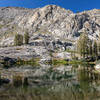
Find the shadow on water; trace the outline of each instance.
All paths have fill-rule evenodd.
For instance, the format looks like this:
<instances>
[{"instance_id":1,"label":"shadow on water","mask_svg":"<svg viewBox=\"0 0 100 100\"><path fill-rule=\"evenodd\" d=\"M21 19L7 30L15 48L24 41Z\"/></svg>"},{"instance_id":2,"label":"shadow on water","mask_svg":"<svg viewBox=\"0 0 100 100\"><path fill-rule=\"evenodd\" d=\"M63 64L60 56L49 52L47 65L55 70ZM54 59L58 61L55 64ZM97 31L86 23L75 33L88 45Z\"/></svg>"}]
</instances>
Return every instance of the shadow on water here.
<instances>
[{"instance_id":1,"label":"shadow on water","mask_svg":"<svg viewBox=\"0 0 100 100\"><path fill-rule=\"evenodd\" d=\"M54 67L54 71L51 67L44 76L39 79L41 79L46 83L47 80L51 81L52 79L53 83L51 84L45 84L37 85L37 83L33 85L26 84L22 85L21 86L19 82L18 84L15 77L15 83L17 84L7 84L1 85L0 90L0 100L100 100L100 79L98 74L93 73L93 66L88 65L90 67L87 67L87 65L81 65L82 66L76 65L72 65L71 68L67 66L64 67L65 74L64 72L61 77L61 73L58 71L59 67L58 68L56 71Z\"/></svg>"}]
</instances>

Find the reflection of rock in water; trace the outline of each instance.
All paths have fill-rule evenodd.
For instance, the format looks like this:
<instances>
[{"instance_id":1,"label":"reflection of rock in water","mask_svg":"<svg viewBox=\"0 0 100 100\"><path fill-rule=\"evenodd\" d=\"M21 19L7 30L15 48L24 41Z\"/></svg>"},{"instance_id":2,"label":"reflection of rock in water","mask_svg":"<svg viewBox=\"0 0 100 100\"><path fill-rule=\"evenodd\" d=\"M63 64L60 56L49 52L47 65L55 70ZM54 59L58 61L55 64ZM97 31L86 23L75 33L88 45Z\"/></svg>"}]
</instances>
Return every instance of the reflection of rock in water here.
<instances>
[{"instance_id":1,"label":"reflection of rock in water","mask_svg":"<svg viewBox=\"0 0 100 100\"><path fill-rule=\"evenodd\" d=\"M94 73L93 74L91 70L89 70L89 71L85 68L78 70L80 69L70 66L64 66L64 65L57 67L53 67L49 65L43 65L40 67L33 67L29 65L25 66L16 67L7 69L5 69L1 70L1 78L4 79L8 79L10 80L10 84L11 82L12 84L16 77L16 80L21 80L23 84L25 79L26 80L27 77L27 80L31 85L35 83L37 84L38 83L48 84L49 83L51 84L53 82L67 80L65 81L74 80L78 81L79 80L88 81L86 82L95 80L99 79L98 75Z\"/></svg>"},{"instance_id":2,"label":"reflection of rock in water","mask_svg":"<svg viewBox=\"0 0 100 100\"><path fill-rule=\"evenodd\" d=\"M73 74L76 72L71 71L72 66L71 68L71 66L67 67L69 66L65 67L67 66L62 66L57 68L53 68L48 65L46 66L47 65L40 67L25 66L22 66L18 68L17 67L6 69L2 69L1 72L1 78L5 79L9 79L12 83L13 82L13 78L17 76L17 78L19 77L20 79L20 76L23 81L27 76L28 80L32 80L32 81L36 79L43 80L44 80L45 83L45 80L52 80L50 81L55 80L59 80L69 78L75 75Z\"/></svg>"},{"instance_id":3,"label":"reflection of rock in water","mask_svg":"<svg viewBox=\"0 0 100 100\"><path fill-rule=\"evenodd\" d=\"M13 83L15 81L13 80L20 81L18 80L22 81L23 84L25 82L23 81L27 78L26 77L24 72L12 71L2 71L1 74L1 79L7 79L11 82L9 83ZM15 80L15 78L16 78L16 79Z\"/></svg>"},{"instance_id":4,"label":"reflection of rock in water","mask_svg":"<svg viewBox=\"0 0 100 100\"><path fill-rule=\"evenodd\" d=\"M15 67L17 68L13 67L15 68L3 69L0 71L1 75L0 73L1 77L1 79L7 79L11 82L9 83L13 83L19 81L23 84L24 83L25 83L30 72L30 75L32 73L29 67L27 68L19 68Z\"/></svg>"},{"instance_id":5,"label":"reflection of rock in water","mask_svg":"<svg viewBox=\"0 0 100 100\"><path fill-rule=\"evenodd\" d=\"M29 73L25 75L30 75L28 78L28 82L32 85L25 86L27 87L21 86L17 87L17 88L12 86L8 89L6 89L10 86L6 87L4 87L6 91L4 91L0 90L0 100L3 100L2 97L5 100L9 100L8 98L10 97L10 100L17 100L17 99L22 100L91 100L92 97L92 100L99 100L100 95L100 91L99 86L100 88L100 82L98 78L92 78L92 76L96 77L94 73L91 73L91 72L84 69L78 70L77 68L70 66L60 66L56 68L48 66L38 67L34 67L26 66L28 67L22 66L24 67L16 68L12 68L8 69L14 73L15 73L14 69L15 70L16 69L16 73L17 72L27 72ZM17 77L14 78L19 80L22 78L17 76ZM60 80L56 79L60 77L61 78ZM4 71L8 71L7 69ZM9 74L11 74L10 72ZM7 96L4 96L5 95Z\"/></svg>"}]
</instances>

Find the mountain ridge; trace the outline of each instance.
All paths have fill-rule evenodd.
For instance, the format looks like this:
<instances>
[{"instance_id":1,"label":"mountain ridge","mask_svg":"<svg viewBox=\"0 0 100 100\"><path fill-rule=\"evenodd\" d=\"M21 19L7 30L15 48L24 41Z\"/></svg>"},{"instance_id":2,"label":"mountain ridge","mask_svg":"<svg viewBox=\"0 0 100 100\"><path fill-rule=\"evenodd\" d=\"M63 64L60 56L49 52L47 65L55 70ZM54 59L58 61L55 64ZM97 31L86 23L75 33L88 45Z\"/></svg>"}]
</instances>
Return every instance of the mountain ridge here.
<instances>
[{"instance_id":1,"label":"mountain ridge","mask_svg":"<svg viewBox=\"0 0 100 100\"><path fill-rule=\"evenodd\" d=\"M64 40L77 40L81 33L82 32L87 32L90 38L93 39L97 39L99 35L100 31L100 11L99 9L95 9L87 11L77 13L73 13L73 12L64 8L59 7L61 6L51 5L47 5L47 6L40 8L32 9L17 7L0 7L0 38L1 36L0 42L1 40L0 44L3 45L13 44L14 36L18 33L23 35L26 31L28 31L30 35L31 36L32 36L36 33L47 34L51 34L55 37L53 38L58 38Z\"/></svg>"}]
</instances>

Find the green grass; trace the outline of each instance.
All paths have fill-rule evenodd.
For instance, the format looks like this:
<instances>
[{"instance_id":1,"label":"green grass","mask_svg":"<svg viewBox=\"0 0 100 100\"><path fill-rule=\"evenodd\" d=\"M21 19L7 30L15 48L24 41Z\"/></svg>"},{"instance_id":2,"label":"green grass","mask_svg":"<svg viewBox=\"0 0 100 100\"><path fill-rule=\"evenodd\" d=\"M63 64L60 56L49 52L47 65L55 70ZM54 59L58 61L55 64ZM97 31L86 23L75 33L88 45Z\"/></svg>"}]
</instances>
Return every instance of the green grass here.
<instances>
[{"instance_id":1,"label":"green grass","mask_svg":"<svg viewBox=\"0 0 100 100\"><path fill-rule=\"evenodd\" d=\"M35 58L35 59L28 60L24 60L18 59L18 62L17 60L16 65L20 65L18 66L23 65L30 65L35 66L39 66L39 63L40 59L39 58Z\"/></svg>"},{"instance_id":2,"label":"green grass","mask_svg":"<svg viewBox=\"0 0 100 100\"><path fill-rule=\"evenodd\" d=\"M62 65L75 64L94 64L94 62L85 62L87 61L84 62L80 60L75 60L67 61L64 59L54 59L48 64L57 65Z\"/></svg>"},{"instance_id":3,"label":"green grass","mask_svg":"<svg viewBox=\"0 0 100 100\"><path fill-rule=\"evenodd\" d=\"M79 53L77 51L69 49L66 49L65 52L74 53Z\"/></svg>"},{"instance_id":4,"label":"green grass","mask_svg":"<svg viewBox=\"0 0 100 100\"><path fill-rule=\"evenodd\" d=\"M53 62L50 62L54 65L62 65L60 64L65 65L68 63L68 62L64 60L55 60L57 59L51 61Z\"/></svg>"}]
</instances>

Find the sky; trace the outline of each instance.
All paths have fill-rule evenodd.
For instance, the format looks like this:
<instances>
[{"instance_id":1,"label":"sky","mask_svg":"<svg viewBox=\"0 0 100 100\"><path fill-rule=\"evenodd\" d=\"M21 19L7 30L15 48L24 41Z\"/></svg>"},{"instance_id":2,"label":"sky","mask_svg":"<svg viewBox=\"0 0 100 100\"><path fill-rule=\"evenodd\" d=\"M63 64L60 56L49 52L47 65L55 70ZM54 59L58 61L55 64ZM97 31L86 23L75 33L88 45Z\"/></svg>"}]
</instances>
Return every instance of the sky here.
<instances>
[{"instance_id":1,"label":"sky","mask_svg":"<svg viewBox=\"0 0 100 100\"><path fill-rule=\"evenodd\" d=\"M93 8L100 9L100 0L0 0L0 7L6 7L10 6L13 7L17 7L32 8L38 8L42 7L46 5L52 4L60 6L66 9L69 9L73 11L74 12L80 12L86 10L95 9Z\"/></svg>"}]
</instances>

